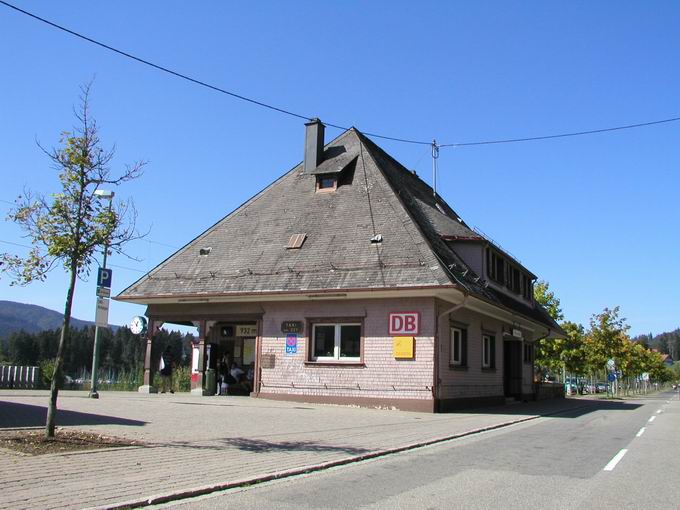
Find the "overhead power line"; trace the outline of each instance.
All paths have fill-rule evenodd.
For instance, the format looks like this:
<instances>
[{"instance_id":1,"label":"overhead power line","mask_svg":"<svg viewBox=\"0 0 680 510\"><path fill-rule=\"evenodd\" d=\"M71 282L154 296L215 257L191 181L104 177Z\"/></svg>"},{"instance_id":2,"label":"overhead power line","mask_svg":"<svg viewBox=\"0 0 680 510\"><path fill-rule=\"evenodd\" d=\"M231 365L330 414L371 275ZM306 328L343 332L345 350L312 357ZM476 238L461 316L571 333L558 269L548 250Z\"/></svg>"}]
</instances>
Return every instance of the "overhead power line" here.
<instances>
[{"instance_id":1,"label":"overhead power line","mask_svg":"<svg viewBox=\"0 0 680 510\"><path fill-rule=\"evenodd\" d=\"M495 144L512 143L542 140L566 137L570 137L600 133L613 131L629 129L648 126L679 121L680 117L672 118L628 125L575 132L559 134L532 137L508 139L493 140L459 143L451 143L439 145L440 148L445 147L457 147Z\"/></svg>"},{"instance_id":2,"label":"overhead power line","mask_svg":"<svg viewBox=\"0 0 680 510\"><path fill-rule=\"evenodd\" d=\"M290 116L309 121L314 117L301 114L248 97L225 89L152 62L111 46L27 11L5 1L0 0L0 4L71 35L145 65L195 84L249 103ZM674 117L665 119L633 124L565 133L531 137L485 140L469 142L439 144L435 145L440 148L453 147L464 147L484 145L514 143L580 136L615 131L637 128L679 121L680 117ZM435 146L434 142L428 141L395 137L375 133L363 132L366 136L404 143ZM324 125L346 131L348 127L326 122Z\"/></svg>"}]
</instances>

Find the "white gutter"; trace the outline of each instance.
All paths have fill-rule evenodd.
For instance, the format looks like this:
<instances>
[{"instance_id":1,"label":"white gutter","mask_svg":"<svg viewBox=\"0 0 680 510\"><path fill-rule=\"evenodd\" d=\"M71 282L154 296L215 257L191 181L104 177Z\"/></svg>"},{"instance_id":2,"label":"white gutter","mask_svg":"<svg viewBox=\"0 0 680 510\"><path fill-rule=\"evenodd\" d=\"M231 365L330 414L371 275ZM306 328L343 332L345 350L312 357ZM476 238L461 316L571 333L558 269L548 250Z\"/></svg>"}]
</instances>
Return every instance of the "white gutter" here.
<instances>
[{"instance_id":1,"label":"white gutter","mask_svg":"<svg viewBox=\"0 0 680 510\"><path fill-rule=\"evenodd\" d=\"M462 302L456 305L451 308L446 310L438 315L438 319L440 319L446 315L447 315L465 306L469 296L470 295L466 293Z\"/></svg>"}]
</instances>

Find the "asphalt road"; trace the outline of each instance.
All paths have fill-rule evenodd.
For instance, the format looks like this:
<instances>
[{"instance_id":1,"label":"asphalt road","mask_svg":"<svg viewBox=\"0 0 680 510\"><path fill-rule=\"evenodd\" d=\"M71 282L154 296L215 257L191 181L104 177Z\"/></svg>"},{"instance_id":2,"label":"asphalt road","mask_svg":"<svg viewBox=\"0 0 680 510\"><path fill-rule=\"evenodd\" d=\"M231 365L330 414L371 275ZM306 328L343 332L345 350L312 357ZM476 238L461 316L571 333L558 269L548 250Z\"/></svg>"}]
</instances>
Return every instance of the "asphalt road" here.
<instances>
[{"instance_id":1,"label":"asphalt road","mask_svg":"<svg viewBox=\"0 0 680 510\"><path fill-rule=\"evenodd\" d=\"M254 509L292 509L296 510L330 508L396 509L455 508L476 509L503 508L582 509L680 509L680 401L677 393L667 393L634 401L612 402L601 408L575 411L396 455L359 463L322 472L216 494L166 506L175 509L198 510L215 508Z\"/></svg>"}]
</instances>

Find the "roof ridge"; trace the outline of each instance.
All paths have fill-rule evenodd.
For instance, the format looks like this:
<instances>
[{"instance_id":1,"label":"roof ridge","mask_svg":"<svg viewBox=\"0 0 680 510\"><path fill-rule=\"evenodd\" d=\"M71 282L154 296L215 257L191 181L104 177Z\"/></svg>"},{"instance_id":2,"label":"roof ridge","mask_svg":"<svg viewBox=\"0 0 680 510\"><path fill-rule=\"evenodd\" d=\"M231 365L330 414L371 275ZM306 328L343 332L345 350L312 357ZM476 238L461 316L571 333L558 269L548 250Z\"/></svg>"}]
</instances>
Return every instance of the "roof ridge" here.
<instances>
[{"instance_id":1,"label":"roof ridge","mask_svg":"<svg viewBox=\"0 0 680 510\"><path fill-rule=\"evenodd\" d=\"M406 205L401 194L397 190L391 180L386 174L383 166L379 163L371 152L372 149L378 149L383 154L387 155L385 151L365 136L360 131L356 130L362 147L366 145L366 151L390 188L391 191L404 211L408 216L436 262L442 270L448 280L452 283L459 285L465 289L469 290L467 286L459 280L447 265L441 259L434 248L429 238L425 233L419 221L415 218L412 209ZM411 174L404 167L393 158L388 155L391 160L397 163L406 173ZM371 147L363 143L366 141L370 142ZM428 267L432 270L431 266Z\"/></svg>"}]
</instances>

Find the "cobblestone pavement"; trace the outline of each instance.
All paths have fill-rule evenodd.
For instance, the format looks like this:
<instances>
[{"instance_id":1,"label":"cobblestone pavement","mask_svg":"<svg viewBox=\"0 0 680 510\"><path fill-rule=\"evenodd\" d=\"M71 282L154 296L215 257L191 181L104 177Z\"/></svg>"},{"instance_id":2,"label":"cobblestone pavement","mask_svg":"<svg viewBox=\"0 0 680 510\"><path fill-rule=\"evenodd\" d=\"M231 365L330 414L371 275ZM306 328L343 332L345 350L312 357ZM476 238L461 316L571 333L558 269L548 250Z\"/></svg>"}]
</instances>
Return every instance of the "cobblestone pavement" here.
<instances>
[{"instance_id":1,"label":"cobblestone pavement","mask_svg":"<svg viewBox=\"0 0 680 510\"><path fill-rule=\"evenodd\" d=\"M517 404L478 411L449 414L432 414L272 401L245 397L198 397L185 394L148 395L119 392L101 392L99 400L88 399L86 392L61 391L57 425L143 441L145 446L33 456L26 456L0 449L0 508L63 508L116 507L177 498L238 484L377 455L382 452L423 444L575 408L597 404L574 400L561 400ZM0 430L44 426L48 391L0 390Z\"/></svg>"}]
</instances>

